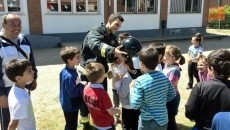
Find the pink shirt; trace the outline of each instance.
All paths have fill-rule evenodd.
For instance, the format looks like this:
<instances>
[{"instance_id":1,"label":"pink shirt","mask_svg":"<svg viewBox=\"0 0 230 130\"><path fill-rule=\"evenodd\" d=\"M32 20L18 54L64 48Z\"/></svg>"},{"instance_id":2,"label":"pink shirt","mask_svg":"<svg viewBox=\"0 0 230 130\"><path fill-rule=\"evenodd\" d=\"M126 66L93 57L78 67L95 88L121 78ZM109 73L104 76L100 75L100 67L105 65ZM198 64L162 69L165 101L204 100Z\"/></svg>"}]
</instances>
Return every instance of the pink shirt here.
<instances>
[{"instance_id":1,"label":"pink shirt","mask_svg":"<svg viewBox=\"0 0 230 130\"><path fill-rule=\"evenodd\" d=\"M198 73L200 81L206 81L210 79L210 76L207 70L203 72L201 72L199 71Z\"/></svg>"}]
</instances>

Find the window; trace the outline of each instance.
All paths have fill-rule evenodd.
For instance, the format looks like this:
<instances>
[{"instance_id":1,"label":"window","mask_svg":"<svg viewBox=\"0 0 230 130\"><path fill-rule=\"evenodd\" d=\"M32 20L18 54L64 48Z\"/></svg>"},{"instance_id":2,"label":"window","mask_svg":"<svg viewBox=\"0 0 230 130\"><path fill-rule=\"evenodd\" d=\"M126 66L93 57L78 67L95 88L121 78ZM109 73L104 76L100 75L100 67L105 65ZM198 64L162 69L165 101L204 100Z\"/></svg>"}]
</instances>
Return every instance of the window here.
<instances>
[{"instance_id":1,"label":"window","mask_svg":"<svg viewBox=\"0 0 230 130\"><path fill-rule=\"evenodd\" d=\"M47 0L47 12L51 12L49 13L56 12L60 12L58 13L66 12L70 12L70 13L74 12L78 13L79 12L87 13L92 12L98 12L98 0Z\"/></svg>"},{"instance_id":2,"label":"window","mask_svg":"<svg viewBox=\"0 0 230 130\"><path fill-rule=\"evenodd\" d=\"M158 0L117 0L117 12L122 13L157 13Z\"/></svg>"},{"instance_id":3,"label":"window","mask_svg":"<svg viewBox=\"0 0 230 130\"><path fill-rule=\"evenodd\" d=\"M0 12L21 12L21 4L20 0L0 0Z\"/></svg>"},{"instance_id":4,"label":"window","mask_svg":"<svg viewBox=\"0 0 230 130\"><path fill-rule=\"evenodd\" d=\"M47 11L50 12L70 12L72 11L71 6L71 0L47 0Z\"/></svg>"},{"instance_id":5,"label":"window","mask_svg":"<svg viewBox=\"0 0 230 130\"><path fill-rule=\"evenodd\" d=\"M201 10L202 0L171 0L170 7L170 13L201 13Z\"/></svg>"},{"instance_id":6,"label":"window","mask_svg":"<svg viewBox=\"0 0 230 130\"><path fill-rule=\"evenodd\" d=\"M97 8L98 10L98 6L97 2L98 4L97 0L76 0L76 11L79 12L98 12L98 11Z\"/></svg>"}]
</instances>

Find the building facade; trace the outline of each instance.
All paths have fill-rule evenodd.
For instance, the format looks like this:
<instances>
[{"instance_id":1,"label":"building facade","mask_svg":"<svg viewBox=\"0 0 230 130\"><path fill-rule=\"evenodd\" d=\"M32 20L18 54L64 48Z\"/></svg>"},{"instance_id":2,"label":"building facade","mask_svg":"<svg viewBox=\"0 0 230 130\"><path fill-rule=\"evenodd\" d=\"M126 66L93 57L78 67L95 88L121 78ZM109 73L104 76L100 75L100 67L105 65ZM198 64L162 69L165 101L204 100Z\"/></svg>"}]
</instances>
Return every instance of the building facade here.
<instances>
[{"instance_id":1,"label":"building facade","mask_svg":"<svg viewBox=\"0 0 230 130\"><path fill-rule=\"evenodd\" d=\"M121 13L125 20L118 33L123 32L128 32L135 37L140 38L144 38L164 36L191 35L199 31L205 33L205 29L208 19L208 11L210 3L210 0L0 0L0 15L3 15L8 12L14 12L20 15L22 22L22 32L29 35L61 37L62 42L79 42L83 40L87 31L91 28L95 26L101 25L101 23L107 23L108 16L112 13L117 12Z\"/></svg>"},{"instance_id":2,"label":"building facade","mask_svg":"<svg viewBox=\"0 0 230 130\"><path fill-rule=\"evenodd\" d=\"M210 0L210 7L218 7L219 6L230 5L230 0Z\"/></svg>"}]
</instances>

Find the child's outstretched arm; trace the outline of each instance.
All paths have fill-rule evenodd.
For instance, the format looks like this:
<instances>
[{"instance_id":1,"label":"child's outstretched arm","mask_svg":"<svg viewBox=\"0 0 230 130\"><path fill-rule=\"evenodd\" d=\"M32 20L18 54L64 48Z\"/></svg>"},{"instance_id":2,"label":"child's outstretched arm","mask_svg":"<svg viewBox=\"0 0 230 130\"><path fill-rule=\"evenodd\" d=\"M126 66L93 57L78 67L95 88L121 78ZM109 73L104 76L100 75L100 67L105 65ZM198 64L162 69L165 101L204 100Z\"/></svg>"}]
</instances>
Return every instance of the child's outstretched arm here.
<instances>
[{"instance_id":1,"label":"child's outstretched arm","mask_svg":"<svg viewBox=\"0 0 230 130\"><path fill-rule=\"evenodd\" d=\"M8 127L8 130L16 130L16 129L18 125L18 121L20 120L11 120Z\"/></svg>"},{"instance_id":2,"label":"child's outstretched arm","mask_svg":"<svg viewBox=\"0 0 230 130\"><path fill-rule=\"evenodd\" d=\"M176 69L175 69L171 71L170 72L168 76L168 80L169 79L173 87L176 87L178 84L179 79L180 75L180 71Z\"/></svg>"},{"instance_id":3,"label":"child's outstretched arm","mask_svg":"<svg viewBox=\"0 0 230 130\"><path fill-rule=\"evenodd\" d=\"M111 108L107 110L110 115L112 116L118 114L120 115L120 109L118 108Z\"/></svg>"},{"instance_id":4,"label":"child's outstretched arm","mask_svg":"<svg viewBox=\"0 0 230 130\"><path fill-rule=\"evenodd\" d=\"M121 98L125 98L130 92L129 84L132 82L132 79L127 76L129 76L128 73L125 75L124 76L121 80L122 81L117 81L115 84L117 91L117 92L120 97Z\"/></svg>"},{"instance_id":5,"label":"child's outstretched arm","mask_svg":"<svg viewBox=\"0 0 230 130\"><path fill-rule=\"evenodd\" d=\"M130 85L130 105L135 109L139 109L143 101L143 99L144 91L139 82L140 81L135 81L135 84L133 88L132 87L132 86L134 82L131 82Z\"/></svg>"},{"instance_id":6,"label":"child's outstretched arm","mask_svg":"<svg viewBox=\"0 0 230 130\"><path fill-rule=\"evenodd\" d=\"M67 77L66 78L64 84L65 82L65 87L67 94L68 92L69 97L76 97L81 96L83 92L84 86L81 82L80 84L80 80L78 76L76 81L76 77L74 77L70 75Z\"/></svg>"}]
</instances>

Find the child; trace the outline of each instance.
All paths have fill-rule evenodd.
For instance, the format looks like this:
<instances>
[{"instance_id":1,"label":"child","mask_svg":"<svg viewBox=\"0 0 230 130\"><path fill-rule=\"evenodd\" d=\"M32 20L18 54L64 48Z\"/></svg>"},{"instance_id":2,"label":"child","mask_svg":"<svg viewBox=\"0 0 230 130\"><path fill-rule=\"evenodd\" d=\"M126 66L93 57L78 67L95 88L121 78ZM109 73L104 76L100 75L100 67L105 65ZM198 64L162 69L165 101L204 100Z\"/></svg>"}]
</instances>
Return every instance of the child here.
<instances>
[{"instance_id":1,"label":"child","mask_svg":"<svg viewBox=\"0 0 230 130\"><path fill-rule=\"evenodd\" d=\"M124 67L122 61L123 63L122 59L121 59L117 57L116 57L114 61L114 63L110 64L110 67L109 65L111 73L108 73L108 78L111 79L112 79L112 86L113 98L113 102L115 107L119 107L119 96L118 96L115 84L115 79L117 75L123 74L127 72L126 68ZM115 119L116 124L121 123L121 120L119 119L120 117L120 115L115 115L116 117L116 121Z\"/></svg>"},{"instance_id":2,"label":"child","mask_svg":"<svg viewBox=\"0 0 230 130\"><path fill-rule=\"evenodd\" d=\"M119 74L121 75L117 75L115 79L115 83L117 92L119 96L120 101L122 105L122 129L127 130L131 130L129 129L136 130L138 129L138 124L139 110L136 110L131 107L130 102L129 96L130 92L129 85L132 81L132 79L128 72L127 71L125 72Z\"/></svg>"},{"instance_id":3,"label":"child","mask_svg":"<svg viewBox=\"0 0 230 130\"><path fill-rule=\"evenodd\" d=\"M84 100L90 112L92 119L93 122L97 130L102 130L100 129L107 130L115 130L114 121L113 115L120 114L120 110L117 108L113 108L113 106L108 94L104 89L103 85L101 84L103 81L105 77L105 71L104 66L100 63L89 63L85 68L85 74L87 77L89 81L88 85L84 88Z\"/></svg>"},{"instance_id":4,"label":"child","mask_svg":"<svg viewBox=\"0 0 230 130\"><path fill-rule=\"evenodd\" d=\"M82 96L82 94L84 86L79 80L79 77L75 68L80 62L80 51L75 47L63 47L60 53L62 59L65 63L66 64L65 66L60 73L60 93L59 98L64 115L66 123L65 125L65 129L75 130L77 129L78 121L78 112L81 105L83 101Z\"/></svg>"},{"instance_id":5,"label":"child","mask_svg":"<svg viewBox=\"0 0 230 130\"><path fill-rule=\"evenodd\" d=\"M125 65L124 65L132 79L135 80L135 79L143 74L140 69L139 63L139 59L138 55L135 56L131 58L133 59L129 59L126 61L125 60ZM127 63L128 61L129 60L131 60L131 63ZM131 67L130 64L133 64Z\"/></svg>"},{"instance_id":6,"label":"child","mask_svg":"<svg viewBox=\"0 0 230 130\"><path fill-rule=\"evenodd\" d=\"M198 32L193 36L198 37L202 38L201 39L201 43L203 40L203 34Z\"/></svg>"},{"instance_id":7,"label":"child","mask_svg":"<svg viewBox=\"0 0 230 130\"><path fill-rule=\"evenodd\" d=\"M128 58L125 65L126 68L133 80L134 79L135 79L141 75L142 75L142 72L140 70L139 63L139 59L138 55L136 55L132 57L128 57ZM129 33L125 32L118 35L118 41L121 45L121 41L126 37L131 36Z\"/></svg>"},{"instance_id":8,"label":"child","mask_svg":"<svg viewBox=\"0 0 230 130\"><path fill-rule=\"evenodd\" d=\"M157 50L158 52L159 57L159 61L157 66L155 70L163 72L162 71L164 66L161 66L165 64L161 64L164 62L162 60L164 56L166 46L165 43L159 42L154 42L156 43L152 43L148 46L151 47Z\"/></svg>"},{"instance_id":9,"label":"child","mask_svg":"<svg viewBox=\"0 0 230 130\"><path fill-rule=\"evenodd\" d=\"M228 79L230 76L230 51L226 49L219 49L221 50L216 50L210 53L207 58L208 68L209 73L212 78L210 80L197 83L191 92L187 102L185 106L185 116L191 120L194 120L195 122L194 130L196 129L201 130L207 129L211 129L211 126L213 118L215 114L221 111L230 111L230 82Z\"/></svg>"},{"instance_id":10,"label":"child","mask_svg":"<svg viewBox=\"0 0 230 130\"><path fill-rule=\"evenodd\" d=\"M186 89L192 89L193 87L193 75L196 79L198 83L200 81L199 79L197 67L197 62L200 57L201 57L203 50L202 46L201 45L201 37L199 37L193 36L191 41L192 45L189 47L188 54L188 71L189 81L187 85Z\"/></svg>"},{"instance_id":11,"label":"child","mask_svg":"<svg viewBox=\"0 0 230 130\"><path fill-rule=\"evenodd\" d=\"M167 78L163 73L159 71L155 71L155 69L158 63L159 63L158 51L152 48L143 48L139 53L140 62L140 66L141 70L145 73L130 84L130 102L131 106L135 109L140 109L141 113L139 119L138 130L147 130L145 129L154 130L159 129L166 130L167 128L168 119L166 106L166 102L170 101L171 100L175 97L175 91L169 80Z\"/></svg>"},{"instance_id":12,"label":"child","mask_svg":"<svg viewBox=\"0 0 230 130\"><path fill-rule=\"evenodd\" d=\"M199 80L202 81L206 81L210 79L210 76L208 72L207 59L203 54L200 59L199 57L198 63L197 61L197 65Z\"/></svg>"},{"instance_id":13,"label":"child","mask_svg":"<svg viewBox=\"0 0 230 130\"><path fill-rule=\"evenodd\" d=\"M126 37L130 36L130 34L126 32L122 32L124 33L120 33L118 36L118 43L121 44L122 40Z\"/></svg>"},{"instance_id":14,"label":"child","mask_svg":"<svg viewBox=\"0 0 230 130\"><path fill-rule=\"evenodd\" d=\"M176 97L175 97L170 101L167 104L168 116L169 120L168 125L168 130L177 130L177 126L175 116L177 115L178 111L178 109L180 101L180 94L178 88L178 83L180 76L180 69L177 64L177 63L175 62L179 60L179 64L182 65L185 63L185 58L183 57L179 48L173 45L167 45L166 48L164 58L165 67L163 70L164 75L169 79L173 87L175 88L176 92Z\"/></svg>"},{"instance_id":15,"label":"child","mask_svg":"<svg viewBox=\"0 0 230 130\"><path fill-rule=\"evenodd\" d=\"M9 93L8 100L10 115L11 120L10 121L8 128L8 130L16 130L14 129L23 130L36 130L35 120L34 115L32 104L28 91L25 87L26 85L31 83L34 79L34 71L32 70L32 66L29 60L23 60L15 59L10 61L10 62L6 64L5 69L7 77L13 82L15 82L15 83L12 87Z\"/></svg>"}]
</instances>

